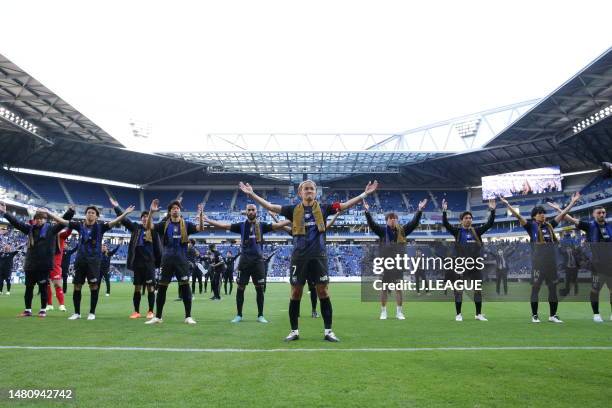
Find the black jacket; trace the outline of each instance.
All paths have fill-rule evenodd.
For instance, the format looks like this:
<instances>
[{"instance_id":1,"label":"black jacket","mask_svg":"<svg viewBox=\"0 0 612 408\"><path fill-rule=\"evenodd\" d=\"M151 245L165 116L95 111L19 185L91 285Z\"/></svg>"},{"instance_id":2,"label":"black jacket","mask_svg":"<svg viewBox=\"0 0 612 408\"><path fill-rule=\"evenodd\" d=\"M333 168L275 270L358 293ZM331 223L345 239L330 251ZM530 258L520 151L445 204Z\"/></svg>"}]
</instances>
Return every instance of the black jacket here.
<instances>
[{"instance_id":1,"label":"black jacket","mask_svg":"<svg viewBox=\"0 0 612 408\"><path fill-rule=\"evenodd\" d=\"M24 268L25 271L34 271L51 270L54 265L54 257L57 247L57 234L65 227L61 224L57 223L54 224L46 223L41 226L37 226L21 222L6 212L4 216L15 229L17 229L28 236L28 248ZM64 219L70 220L74 216L74 212L70 208L63 216Z\"/></svg>"},{"instance_id":2,"label":"black jacket","mask_svg":"<svg viewBox=\"0 0 612 408\"><path fill-rule=\"evenodd\" d=\"M125 216L121 222L123 226L131 232L131 236L128 249L127 266L128 269L133 270L136 253L136 247L138 243L140 232L144 230L144 226L139 223L134 223ZM152 232L153 242L153 249L154 259L150 260L142 260L146 263L153 261L155 266L159 268L161 264L162 252L162 245L158 234ZM120 207L114 207L114 210L118 217L120 215L124 212Z\"/></svg>"}]
</instances>

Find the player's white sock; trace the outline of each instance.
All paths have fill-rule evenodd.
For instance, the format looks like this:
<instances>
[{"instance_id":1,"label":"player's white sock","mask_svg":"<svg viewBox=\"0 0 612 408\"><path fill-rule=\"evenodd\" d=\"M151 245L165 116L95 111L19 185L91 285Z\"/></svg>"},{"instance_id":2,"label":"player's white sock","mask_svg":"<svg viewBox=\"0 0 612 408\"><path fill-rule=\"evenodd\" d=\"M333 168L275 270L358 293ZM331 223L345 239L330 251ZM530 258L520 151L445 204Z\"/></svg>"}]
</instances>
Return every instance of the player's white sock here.
<instances>
[{"instance_id":1,"label":"player's white sock","mask_svg":"<svg viewBox=\"0 0 612 408\"><path fill-rule=\"evenodd\" d=\"M324 329L324 335L327 335L333 332L332 329Z\"/></svg>"}]
</instances>

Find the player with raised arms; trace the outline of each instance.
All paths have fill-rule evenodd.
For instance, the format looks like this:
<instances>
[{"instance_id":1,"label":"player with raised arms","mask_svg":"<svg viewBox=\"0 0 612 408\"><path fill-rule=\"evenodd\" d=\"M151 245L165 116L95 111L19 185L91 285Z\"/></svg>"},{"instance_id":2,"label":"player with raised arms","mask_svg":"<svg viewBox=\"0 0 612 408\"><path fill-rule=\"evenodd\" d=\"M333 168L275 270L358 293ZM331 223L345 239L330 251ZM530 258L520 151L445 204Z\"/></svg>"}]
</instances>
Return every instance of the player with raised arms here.
<instances>
[{"instance_id":1,"label":"player with raised arms","mask_svg":"<svg viewBox=\"0 0 612 408\"><path fill-rule=\"evenodd\" d=\"M321 312L324 323L324 340L337 343L339 340L332 330L332 306L328 290L328 262L326 244L326 219L331 215L352 207L377 190L378 181L369 182L362 194L345 202L336 202L331 205L319 203L316 199L317 191L316 183L311 180L305 180L298 185L298 195L302 201L298 204L283 206L271 203L254 193L252 186L241 182L239 186L242 191L267 210L281 215L292 221L293 250L291 259L290 272L291 295L289 305L289 316L291 331L284 341L294 341L299 339L298 321L300 304L304 286L308 279L313 279L321 307Z\"/></svg>"}]
</instances>

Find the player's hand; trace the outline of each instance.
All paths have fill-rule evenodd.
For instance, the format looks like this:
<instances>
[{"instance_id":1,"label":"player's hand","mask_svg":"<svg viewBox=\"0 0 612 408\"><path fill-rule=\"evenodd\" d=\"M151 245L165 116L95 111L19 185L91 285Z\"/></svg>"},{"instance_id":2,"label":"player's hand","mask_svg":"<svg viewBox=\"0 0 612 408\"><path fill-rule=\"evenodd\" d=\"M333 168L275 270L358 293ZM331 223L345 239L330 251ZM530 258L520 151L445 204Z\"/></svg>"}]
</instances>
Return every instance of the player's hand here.
<instances>
[{"instance_id":1,"label":"player's hand","mask_svg":"<svg viewBox=\"0 0 612 408\"><path fill-rule=\"evenodd\" d=\"M547 202L547 205L556 210L560 212L562 211L562 210L559 205L553 202Z\"/></svg>"},{"instance_id":2,"label":"player's hand","mask_svg":"<svg viewBox=\"0 0 612 408\"><path fill-rule=\"evenodd\" d=\"M131 213L135 210L135 206L134 205L130 205L124 212L125 215L126 213L126 215Z\"/></svg>"},{"instance_id":3,"label":"player's hand","mask_svg":"<svg viewBox=\"0 0 612 408\"><path fill-rule=\"evenodd\" d=\"M198 215L199 215L203 214L204 208L203 203L202 205L201 203L197 205L197 211Z\"/></svg>"},{"instance_id":4,"label":"player's hand","mask_svg":"<svg viewBox=\"0 0 612 408\"><path fill-rule=\"evenodd\" d=\"M109 197L109 201L113 207L118 207L119 205L119 203L114 199Z\"/></svg>"},{"instance_id":5,"label":"player's hand","mask_svg":"<svg viewBox=\"0 0 612 408\"><path fill-rule=\"evenodd\" d=\"M369 205L365 199L361 202L363 202L363 204L365 211L369 211Z\"/></svg>"},{"instance_id":6,"label":"player's hand","mask_svg":"<svg viewBox=\"0 0 612 408\"><path fill-rule=\"evenodd\" d=\"M150 208L150 212L155 212L159 211L159 201L158 199L154 199L151 203Z\"/></svg>"},{"instance_id":7,"label":"player's hand","mask_svg":"<svg viewBox=\"0 0 612 408\"><path fill-rule=\"evenodd\" d=\"M210 220L207 215L202 213L202 216L203 222L208 223L210 222Z\"/></svg>"},{"instance_id":8,"label":"player's hand","mask_svg":"<svg viewBox=\"0 0 612 408\"><path fill-rule=\"evenodd\" d=\"M376 180L373 181L375 182L368 182L368 183L365 188L364 192L369 195L370 194L376 191L376 190L378 186L378 181Z\"/></svg>"},{"instance_id":9,"label":"player's hand","mask_svg":"<svg viewBox=\"0 0 612 408\"><path fill-rule=\"evenodd\" d=\"M420 201L418 205L418 211L423 211L423 210L426 206L428 202L428 199L424 199Z\"/></svg>"},{"instance_id":10,"label":"player's hand","mask_svg":"<svg viewBox=\"0 0 612 408\"><path fill-rule=\"evenodd\" d=\"M581 196L580 192L575 192L572 197L571 200L571 201L574 205L581 197Z\"/></svg>"},{"instance_id":11,"label":"player's hand","mask_svg":"<svg viewBox=\"0 0 612 408\"><path fill-rule=\"evenodd\" d=\"M253 188L249 183L246 183L240 182L239 185L240 190L244 193L248 195L252 195L254 193Z\"/></svg>"},{"instance_id":12,"label":"player's hand","mask_svg":"<svg viewBox=\"0 0 612 408\"><path fill-rule=\"evenodd\" d=\"M489 199L488 203L489 209L494 210L496 207L496 201L493 197L493 199Z\"/></svg>"},{"instance_id":13,"label":"player's hand","mask_svg":"<svg viewBox=\"0 0 612 408\"><path fill-rule=\"evenodd\" d=\"M446 199L444 198L442 201L442 209L443 211L447 211L448 207L448 204Z\"/></svg>"}]
</instances>

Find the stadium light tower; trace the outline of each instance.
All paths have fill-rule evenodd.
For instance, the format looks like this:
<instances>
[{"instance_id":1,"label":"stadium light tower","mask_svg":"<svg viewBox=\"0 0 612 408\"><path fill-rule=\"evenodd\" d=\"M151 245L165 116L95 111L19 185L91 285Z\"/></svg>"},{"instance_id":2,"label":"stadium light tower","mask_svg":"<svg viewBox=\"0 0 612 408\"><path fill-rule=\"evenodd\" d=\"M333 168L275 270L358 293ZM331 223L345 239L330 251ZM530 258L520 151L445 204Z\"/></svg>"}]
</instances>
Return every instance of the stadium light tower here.
<instances>
[{"instance_id":1,"label":"stadium light tower","mask_svg":"<svg viewBox=\"0 0 612 408\"><path fill-rule=\"evenodd\" d=\"M603 119L610 116L612 113L612 104L603 108L586 118L581 121L576 123L572 128L574 134L578 133L597 123Z\"/></svg>"},{"instance_id":2,"label":"stadium light tower","mask_svg":"<svg viewBox=\"0 0 612 408\"><path fill-rule=\"evenodd\" d=\"M26 131L35 135L37 135L38 131L38 127L21 117L17 114L10 110L4 107L0 106L0 117L5 121Z\"/></svg>"}]
</instances>

